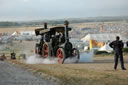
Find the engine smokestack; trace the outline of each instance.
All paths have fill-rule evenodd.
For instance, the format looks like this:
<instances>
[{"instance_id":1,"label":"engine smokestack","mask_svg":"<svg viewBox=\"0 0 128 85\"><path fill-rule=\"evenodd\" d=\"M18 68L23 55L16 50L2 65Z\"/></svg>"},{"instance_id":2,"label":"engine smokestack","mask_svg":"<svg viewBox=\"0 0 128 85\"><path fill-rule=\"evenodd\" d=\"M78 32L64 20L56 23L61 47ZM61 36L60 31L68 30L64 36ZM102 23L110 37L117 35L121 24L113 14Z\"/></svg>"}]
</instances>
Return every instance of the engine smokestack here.
<instances>
[{"instance_id":1,"label":"engine smokestack","mask_svg":"<svg viewBox=\"0 0 128 85\"><path fill-rule=\"evenodd\" d=\"M44 28L47 29L47 23L44 23Z\"/></svg>"},{"instance_id":2,"label":"engine smokestack","mask_svg":"<svg viewBox=\"0 0 128 85\"><path fill-rule=\"evenodd\" d=\"M68 29L69 22L66 20L65 22L64 20L65 29L66 39L68 43L69 41L69 36L68 31L69 27Z\"/></svg>"}]
</instances>

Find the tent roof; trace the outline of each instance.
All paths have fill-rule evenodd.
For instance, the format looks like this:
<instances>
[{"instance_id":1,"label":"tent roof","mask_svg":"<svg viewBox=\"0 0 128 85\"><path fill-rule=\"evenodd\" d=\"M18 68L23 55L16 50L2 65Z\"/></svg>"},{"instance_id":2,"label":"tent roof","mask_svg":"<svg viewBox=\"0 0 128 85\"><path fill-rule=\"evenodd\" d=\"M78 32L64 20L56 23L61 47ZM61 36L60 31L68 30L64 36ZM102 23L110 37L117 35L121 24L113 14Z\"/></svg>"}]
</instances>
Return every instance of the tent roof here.
<instances>
[{"instance_id":1,"label":"tent roof","mask_svg":"<svg viewBox=\"0 0 128 85\"><path fill-rule=\"evenodd\" d=\"M89 34L84 37L85 38L80 39L85 42L91 40L102 41L106 41L104 42L108 41L112 41L115 40L116 36L120 36L120 39L124 41L128 40L128 39L127 39L119 34L115 33L102 33L98 34Z\"/></svg>"},{"instance_id":2,"label":"tent roof","mask_svg":"<svg viewBox=\"0 0 128 85\"><path fill-rule=\"evenodd\" d=\"M17 32L13 32L12 35L12 36L17 35Z\"/></svg>"}]
</instances>

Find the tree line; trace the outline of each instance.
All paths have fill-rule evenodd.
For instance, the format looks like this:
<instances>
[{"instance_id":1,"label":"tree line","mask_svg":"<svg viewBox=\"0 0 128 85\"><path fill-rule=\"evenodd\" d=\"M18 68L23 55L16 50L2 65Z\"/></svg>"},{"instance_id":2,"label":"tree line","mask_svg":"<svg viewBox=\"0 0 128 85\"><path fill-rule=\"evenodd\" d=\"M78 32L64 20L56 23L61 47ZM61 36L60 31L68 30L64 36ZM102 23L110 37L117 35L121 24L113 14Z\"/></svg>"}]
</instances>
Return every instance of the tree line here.
<instances>
[{"instance_id":1,"label":"tree line","mask_svg":"<svg viewBox=\"0 0 128 85\"><path fill-rule=\"evenodd\" d=\"M26 22L28 21L22 22L16 22L6 21L2 22L1 20L0 24L0 27L9 27L13 26L11 27L16 26L36 26L43 25L43 23L47 22L49 24L53 25L60 24L64 24L65 19L62 19L58 20L48 20L40 21L42 20L38 21L30 21ZM128 17L126 16L122 17L97 17L83 18L69 18L65 20L67 20L71 23L77 23L92 22L102 22L117 21L123 21L124 20L128 22Z\"/></svg>"}]
</instances>

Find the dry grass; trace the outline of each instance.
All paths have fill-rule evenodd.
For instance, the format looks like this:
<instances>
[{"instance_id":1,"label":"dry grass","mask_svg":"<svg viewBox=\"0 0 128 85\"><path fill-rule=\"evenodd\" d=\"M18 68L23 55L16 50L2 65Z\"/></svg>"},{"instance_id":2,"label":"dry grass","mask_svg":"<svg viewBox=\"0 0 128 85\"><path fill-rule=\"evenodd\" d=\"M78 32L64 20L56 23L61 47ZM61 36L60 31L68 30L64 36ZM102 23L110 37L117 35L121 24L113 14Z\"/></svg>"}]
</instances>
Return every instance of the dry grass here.
<instances>
[{"instance_id":1,"label":"dry grass","mask_svg":"<svg viewBox=\"0 0 128 85\"><path fill-rule=\"evenodd\" d=\"M7 28L0 28L0 33L9 32L7 33L12 33L16 31L20 32L21 31L33 31L39 27L9 27Z\"/></svg>"},{"instance_id":2,"label":"dry grass","mask_svg":"<svg viewBox=\"0 0 128 85\"><path fill-rule=\"evenodd\" d=\"M22 67L28 69L33 69L34 71L34 73L44 73L50 76L52 76L59 79L64 83L60 85L128 85L128 80L127 82L128 77L128 73L127 69L126 71L121 70L120 65L119 65L117 70L115 71L113 68L113 55L104 56L104 58L101 54L101 56L94 57L94 62L92 63L88 63L70 64L62 64L64 65L56 64L25 64L24 62L17 60L12 61L13 60L8 60L10 61L13 63L17 64ZM25 50L27 46L27 50L33 49L34 45L35 44L30 44L30 42L24 42L20 44L20 50L24 49ZM128 70L128 54L126 53L124 54L125 64L125 65ZM19 44L15 44L16 46L16 48ZM25 48L21 48L22 47L24 47L25 45ZM35 43L34 41L33 43Z\"/></svg>"},{"instance_id":3,"label":"dry grass","mask_svg":"<svg viewBox=\"0 0 128 85\"><path fill-rule=\"evenodd\" d=\"M127 82L128 76L128 70L124 71L119 68L115 71L114 69L113 71L113 64L112 62L106 63L102 62L102 60L107 59L112 59L112 57L104 58L98 57L100 58L96 58L95 60L99 60L99 62L95 62L95 61L92 63L76 64L62 64L64 65L56 64L32 64L34 65L30 64L24 64L23 62L17 61L13 61L13 63L15 63L19 65L23 65L22 66L30 69L34 69L35 71L35 72L39 73L37 72L42 72L49 75L50 76L52 76L59 79L63 82L64 85L128 85L128 80ZM128 63L126 63L125 64L127 69L128 67ZM126 60L125 61L127 62L128 58L125 57ZM120 67L119 65L118 67Z\"/></svg>"}]
</instances>

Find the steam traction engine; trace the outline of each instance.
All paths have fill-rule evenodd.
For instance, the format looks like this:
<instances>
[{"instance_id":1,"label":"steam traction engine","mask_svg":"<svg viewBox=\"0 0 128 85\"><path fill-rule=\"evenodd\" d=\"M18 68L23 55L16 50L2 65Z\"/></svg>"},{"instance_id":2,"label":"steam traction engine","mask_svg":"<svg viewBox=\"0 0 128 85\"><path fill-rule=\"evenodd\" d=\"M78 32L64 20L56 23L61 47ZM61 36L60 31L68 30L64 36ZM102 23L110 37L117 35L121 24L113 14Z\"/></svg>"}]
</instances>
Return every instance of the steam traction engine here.
<instances>
[{"instance_id":1,"label":"steam traction engine","mask_svg":"<svg viewBox=\"0 0 128 85\"><path fill-rule=\"evenodd\" d=\"M47 23L44 23L44 28L36 29L35 32L37 36L40 35L41 35L41 38L40 43L37 43L35 49L35 53L40 55L40 56L44 58L51 57L57 57L58 61L59 64L63 64L65 60L65 59L69 58L73 58L72 57L76 60L77 63L78 61L80 56L79 54L79 50L75 48L73 48L73 46L71 42L69 40L69 31L71 31L71 28L68 27L69 23L68 21L63 22L65 23L64 26L59 26L51 28L47 28Z\"/></svg>"}]
</instances>

